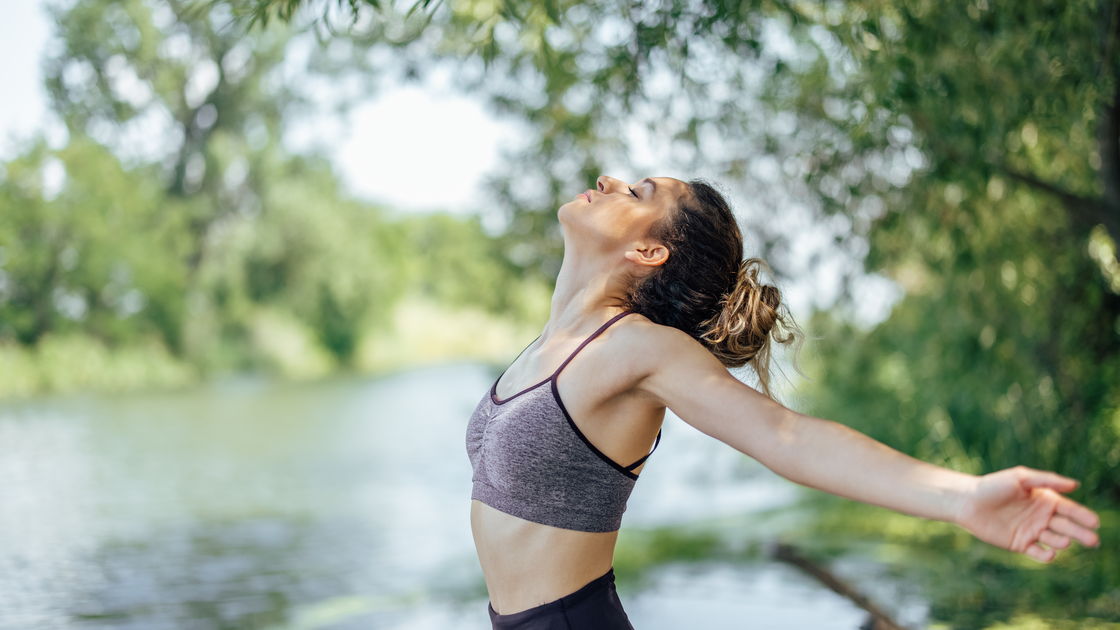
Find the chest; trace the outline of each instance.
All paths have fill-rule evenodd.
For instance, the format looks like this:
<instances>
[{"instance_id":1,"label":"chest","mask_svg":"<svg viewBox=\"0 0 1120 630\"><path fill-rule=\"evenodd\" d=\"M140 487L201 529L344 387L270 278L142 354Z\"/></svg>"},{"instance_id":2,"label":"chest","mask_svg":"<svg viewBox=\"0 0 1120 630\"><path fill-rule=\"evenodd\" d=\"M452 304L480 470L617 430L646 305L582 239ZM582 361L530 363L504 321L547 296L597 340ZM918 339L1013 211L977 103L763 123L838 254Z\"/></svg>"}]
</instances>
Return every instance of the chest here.
<instances>
[{"instance_id":1,"label":"chest","mask_svg":"<svg viewBox=\"0 0 1120 630\"><path fill-rule=\"evenodd\" d=\"M575 480L597 477L635 479L636 475L623 469L595 446L574 422L557 394L554 381L548 381L500 402L491 394L481 400L468 422L466 446L477 478L481 477L496 485L509 485L510 491L518 484L538 484L549 478Z\"/></svg>"}]
</instances>

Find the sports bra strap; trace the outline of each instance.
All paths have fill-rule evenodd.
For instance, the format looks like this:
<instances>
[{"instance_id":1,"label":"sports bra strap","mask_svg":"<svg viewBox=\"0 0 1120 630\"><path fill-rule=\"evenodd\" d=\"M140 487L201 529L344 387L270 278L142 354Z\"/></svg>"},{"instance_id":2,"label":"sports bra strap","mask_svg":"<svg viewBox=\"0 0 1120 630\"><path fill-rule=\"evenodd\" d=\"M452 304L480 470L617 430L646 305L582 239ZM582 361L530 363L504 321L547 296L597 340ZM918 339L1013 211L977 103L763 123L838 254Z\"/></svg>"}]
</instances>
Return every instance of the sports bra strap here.
<instances>
[{"instance_id":1,"label":"sports bra strap","mask_svg":"<svg viewBox=\"0 0 1120 630\"><path fill-rule=\"evenodd\" d=\"M662 434L660 429L655 439L655 443L648 454L647 454L629 466L625 467L625 471L632 471L646 461L659 445Z\"/></svg>"},{"instance_id":2,"label":"sports bra strap","mask_svg":"<svg viewBox=\"0 0 1120 630\"><path fill-rule=\"evenodd\" d=\"M608 328L616 322L631 313L627 311L615 316L604 324L578 346L576 350L565 360L553 374L551 378L555 379L561 372L575 357L582 349L599 336Z\"/></svg>"}]
</instances>

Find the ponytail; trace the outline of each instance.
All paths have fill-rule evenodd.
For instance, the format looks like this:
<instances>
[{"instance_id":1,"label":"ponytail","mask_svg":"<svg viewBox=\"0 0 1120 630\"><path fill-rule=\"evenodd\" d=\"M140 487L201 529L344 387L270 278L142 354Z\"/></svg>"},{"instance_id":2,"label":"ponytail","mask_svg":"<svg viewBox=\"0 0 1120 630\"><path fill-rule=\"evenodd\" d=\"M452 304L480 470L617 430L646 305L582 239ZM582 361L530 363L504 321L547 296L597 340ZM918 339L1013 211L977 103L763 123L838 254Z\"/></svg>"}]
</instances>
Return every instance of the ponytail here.
<instances>
[{"instance_id":1,"label":"ponytail","mask_svg":"<svg viewBox=\"0 0 1120 630\"><path fill-rule=\"evenodd\" d=\"M702 324L704 330L699 339L725 367L742 367L749 364L758 376L760 389L765 395L773 397L770 387L770 364L772 341L786 346L800 341L800 332L787 309L781 302L781 292L776 286L762 283L759 277L760 270L770 271L768 266L762 259L752 258L742 262L733 287L718 303L718 312Z\"/></svg>"},{"instance_id":2,"label":"ponytail","mask_svg":"<svg viewBox=\"0 0 1120 630\"><path fill-rule=\"evenodd\" d=\"M750 366L758 376L760 391L772 398L770 367L772 341L783 345L800 343L801 334L781 299L781 293L775 286L761 283L759 270L770 268L760 259L743 260L742 236L734 217L723 196L707 182L696 180L688 183L688 192L678 200L677 211L651 228L650 236L663 244L670 252L668 260L655 271L636 283L627 299L627 309L642 314L655 323L680 329L701 343L728 368Z\"/></svg>"}]
</instances>

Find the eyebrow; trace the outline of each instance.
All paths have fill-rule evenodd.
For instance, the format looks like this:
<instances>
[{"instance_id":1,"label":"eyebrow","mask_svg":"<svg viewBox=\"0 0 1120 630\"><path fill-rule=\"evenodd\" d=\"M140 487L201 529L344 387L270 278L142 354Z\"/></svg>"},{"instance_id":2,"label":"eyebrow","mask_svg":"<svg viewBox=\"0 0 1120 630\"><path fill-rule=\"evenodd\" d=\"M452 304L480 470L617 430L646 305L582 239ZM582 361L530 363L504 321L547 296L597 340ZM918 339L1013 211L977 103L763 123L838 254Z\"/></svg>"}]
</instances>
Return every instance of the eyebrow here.
<instances>
[{"instance_id":1,"label":"eyebrow","mask_svg":"<svg viewBox=\"0 0 1120 630\"><path fill-rule=\"evenodd\" d=\"M647 183L647 182L651 185L653 189L653 193L651 194L656 194L657 189L657 185L656 184L652 179L647 177L648 178L643 179L641 183Z\"/></svg>"}]
</instances>

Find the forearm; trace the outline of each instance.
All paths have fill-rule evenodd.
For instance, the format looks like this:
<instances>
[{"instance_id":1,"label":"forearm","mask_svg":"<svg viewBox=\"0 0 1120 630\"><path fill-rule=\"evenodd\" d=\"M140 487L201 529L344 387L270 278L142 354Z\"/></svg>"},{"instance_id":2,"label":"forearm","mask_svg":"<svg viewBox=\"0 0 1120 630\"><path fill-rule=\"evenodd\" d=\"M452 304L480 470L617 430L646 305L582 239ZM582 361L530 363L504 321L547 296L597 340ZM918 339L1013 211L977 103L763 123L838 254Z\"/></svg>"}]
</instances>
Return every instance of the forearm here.
<instances>
[{"instance_id":1,"label":"forearm","mask_svg":"<svg viewBox=\"0 0 1120 630\"><path fill-rule=\"evenodd\" d=\"M803 415L775 404L764 410L761 422L744 423L745 430L743 450L780 475L797 483L851 499L922 517L955 522L963 500L975 482L975 477L916 460L843 425L833 422Z\"/></svg>"}]
</instances>

